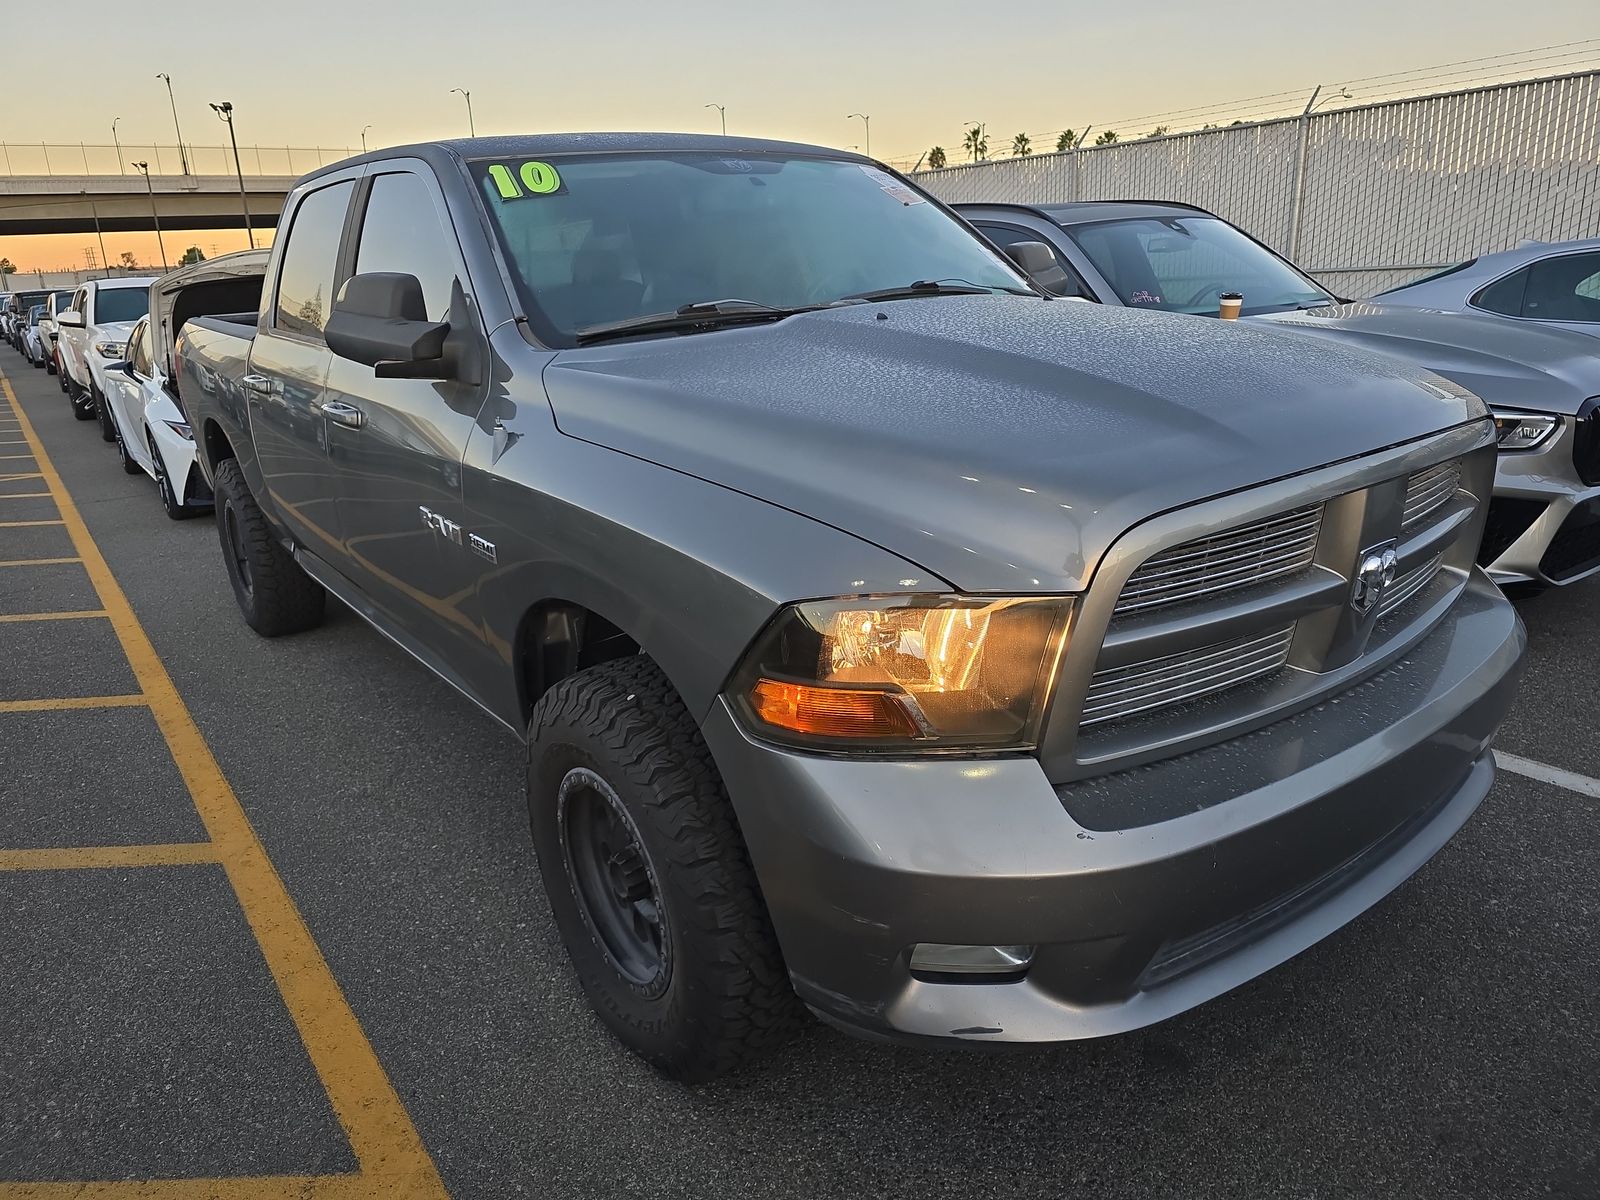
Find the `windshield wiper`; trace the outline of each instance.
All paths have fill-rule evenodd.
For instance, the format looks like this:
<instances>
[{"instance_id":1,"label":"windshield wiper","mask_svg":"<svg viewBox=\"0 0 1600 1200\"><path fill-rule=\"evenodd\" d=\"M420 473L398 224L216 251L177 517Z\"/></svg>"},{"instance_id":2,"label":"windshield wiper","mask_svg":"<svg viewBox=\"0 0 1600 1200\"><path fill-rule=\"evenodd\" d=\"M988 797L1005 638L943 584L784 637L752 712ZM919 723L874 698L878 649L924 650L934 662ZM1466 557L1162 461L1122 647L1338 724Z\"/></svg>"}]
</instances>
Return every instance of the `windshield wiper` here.
<instances>
[{"instance_id":1,"label":"windshield wiper","mask_svg":"<svg viewBox=\"0 0 1600 1200\"><path fill-rule=\"evenodd\" d=\"M789 316L828 307L822 304L791 307L774 306L751 300L730 298L689 303L670 311L645 315L589 326L575 332L575 338L579 345L641 333L707 330L731 325L777 321Z\"/></svg>"},{"instance_id":2,"label":"windshield wiper","mask_svg":"<svg viewBox=\"0 0 1600 1200\"><path fill-rule=\"evenodd\" d=\"M918 280L906 285L853 293L841 299L873 301L934 296L993 294L997 292L1018 295L1035 295L1030 291L996 285L992 286L978 285L962 280Z\"/></svg>"}]
</instances>

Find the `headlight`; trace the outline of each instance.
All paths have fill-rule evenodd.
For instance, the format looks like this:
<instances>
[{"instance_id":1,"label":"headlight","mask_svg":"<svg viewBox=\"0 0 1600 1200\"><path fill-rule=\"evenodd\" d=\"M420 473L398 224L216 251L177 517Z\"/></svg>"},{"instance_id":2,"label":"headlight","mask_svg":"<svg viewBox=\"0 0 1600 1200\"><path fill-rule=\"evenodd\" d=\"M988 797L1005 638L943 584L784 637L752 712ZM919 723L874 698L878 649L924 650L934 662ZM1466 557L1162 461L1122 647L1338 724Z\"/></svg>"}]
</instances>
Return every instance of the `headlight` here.
<instances>
[{"instance_id":1,"label":"headlight","mask_svg":"<svg viewBox=\"0 0 1600 1200\"><path fill-rule=\"evenodd\" d=\"M175 421L164 421L163 423L186 440L194 441L191 426L187 423Z\"/></svg>"},{"instance_id":2,"label":"headlight","mask_svg":"<svg viewBox=\"0 0 1600 1200\"><path fill-rule=\"evenodd\" d=\"M755 731L774 740L808 748L853 752L905 752L955 750L1025 750L1034 748L1064 642L1071 600L1060 597L889 596L808 602L785 608L761 636L732 680L732 701Z\"/></svg>"},{"instance_id":3,"label":"headlight","mask_svg":"<svg viewBox=\"0 0 1600 1200\"><path fill-rule=\"evenodd\" d=\"M104 342L96 342L94 346L95 351L103 357L109 359L117 360L125 357L126 343Z\"/></svg>"},{"instance_id":4,"label":"headlight","mask_svg":"<svg viewBox=\"0 0 1600 1200\"><path fill-rule=\"evenodd\" d=\"M1534 449L1550 438L1561 425L1561 417L1546 414L1522 413L1504 410L1494 410L1493 417L1500 449L1506 451L1522 451Z\"/></svg>"}]
</instances>

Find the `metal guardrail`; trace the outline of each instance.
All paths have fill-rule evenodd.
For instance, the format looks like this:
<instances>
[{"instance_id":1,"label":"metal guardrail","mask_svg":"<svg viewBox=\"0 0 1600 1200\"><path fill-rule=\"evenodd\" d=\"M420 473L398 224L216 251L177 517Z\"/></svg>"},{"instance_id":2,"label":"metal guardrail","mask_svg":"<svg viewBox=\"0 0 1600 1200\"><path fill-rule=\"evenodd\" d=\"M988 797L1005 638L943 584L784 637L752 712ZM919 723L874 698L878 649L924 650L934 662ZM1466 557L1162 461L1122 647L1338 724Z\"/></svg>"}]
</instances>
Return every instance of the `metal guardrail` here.
<instances>
[{"instance_id":1,"label":"metal guardrail","mask_svg":"<svg viewBox=\"0 0 1600 1200\"><path fill-rule=\"evenodd\" d=\"M124 143L116 144L65 144L0 142L0 176L139 176L134 162L148 162L152 176L210 175L232 176L236 173L233 152L229 146ZM296 176L361 152L345 147L240 146L239 168L245 176Z\"/></svg>"}]
</instances>

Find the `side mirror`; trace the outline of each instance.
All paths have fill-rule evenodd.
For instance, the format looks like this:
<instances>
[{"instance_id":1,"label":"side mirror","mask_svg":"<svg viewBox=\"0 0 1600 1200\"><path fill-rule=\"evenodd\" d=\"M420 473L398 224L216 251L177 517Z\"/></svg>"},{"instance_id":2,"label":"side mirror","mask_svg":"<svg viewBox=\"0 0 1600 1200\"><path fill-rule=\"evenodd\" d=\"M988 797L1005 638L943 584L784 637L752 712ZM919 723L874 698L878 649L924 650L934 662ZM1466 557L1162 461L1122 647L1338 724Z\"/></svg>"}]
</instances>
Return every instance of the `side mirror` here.
<instances>
[{"instance_id":1,"label":"side mirror","mask_svg":"<svg viewBox=\"0 0 1600 1200\"><path fill-rule=\"evenodd\" d=\"M1037 284L1053 295L1063 297L1077 294L1079 288L1059 263L1054 253L1047 244L1037 241L1026 241L1009 244L1005 249L1008 256Z\"/></svg>"},{"instance_id":2,"label":"side mirror","mask_svg":"<svg viewBox=\"0 0 1600 1200\"><path fill-rule=\"evenodd\" d=\"M74 310L66 310L57 315L56 321L58 326L64 328L84 328L84 320L82 314Z\"/></svg>"},{"instance_id":3,"label":"side mirror","mask_svg":"<svg viewBox=\"0 0 1600 1200\"><path fill-rule=\"evenodd\" d=\"M415 276L401 273L373 272L352 276L339 291L323 332L330 350L340 357L373 367L378 377L423 378L447 378L443 355L449 323L427 321L422 286Z\"/></svg>"}]
</instances>

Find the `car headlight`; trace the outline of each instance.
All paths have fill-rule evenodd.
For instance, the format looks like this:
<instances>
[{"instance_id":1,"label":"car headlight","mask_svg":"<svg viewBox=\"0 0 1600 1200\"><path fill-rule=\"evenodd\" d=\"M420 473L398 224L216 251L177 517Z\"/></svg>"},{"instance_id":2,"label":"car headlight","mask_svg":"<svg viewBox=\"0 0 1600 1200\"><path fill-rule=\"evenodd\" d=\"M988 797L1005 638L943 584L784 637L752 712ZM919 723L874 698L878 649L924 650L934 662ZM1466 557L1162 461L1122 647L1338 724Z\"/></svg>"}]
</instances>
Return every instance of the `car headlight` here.
<instances>
[{"instance_id":1,"label":"car headlight","mask_svg":"<svg viewBox=\"0 0 1600 1200\"><path fill-rule=\"evenodd\" d=\"M106 342L95 342L94 347L95 351L104 358L118 360L125 358L126 348L126 343Z\"/></svg>"},{"instance_id":2,"label":"car headlight","mask_svg":"<svg viewBox=\"0 0 1600 1200\"><path fill-rule=\"evenodd\" d=\"M164 420L164 424L186 440L194 441L191 427L188 423L176 421Z\"/></svg>"},{"instance_id":3,"label":"car headlight","mask_svg":"<svg viewBox=\"0 0 1600 1200\"><path fill-rule=\"evenodd\" d=\"M731 700L759 735L805 748L860 753L1034 749L1065 639L1071 600L1063 597L989 597L902 595L807 602L786 607L756 641L731 682Z\"/></svg>"},{"instance_id":4,"label":"car headlight","mask_svg":"<svg viewBox=\"0 0 1600 1200\"><path fill-rule=\"evenodd\" d=\"M1561 417L1553 415L1510 411L1497 409L1492 413L1500 449L1506 451L1522 451L1534 449L1549 439L1561 427Z\"/></svg>"}]
</instances>

